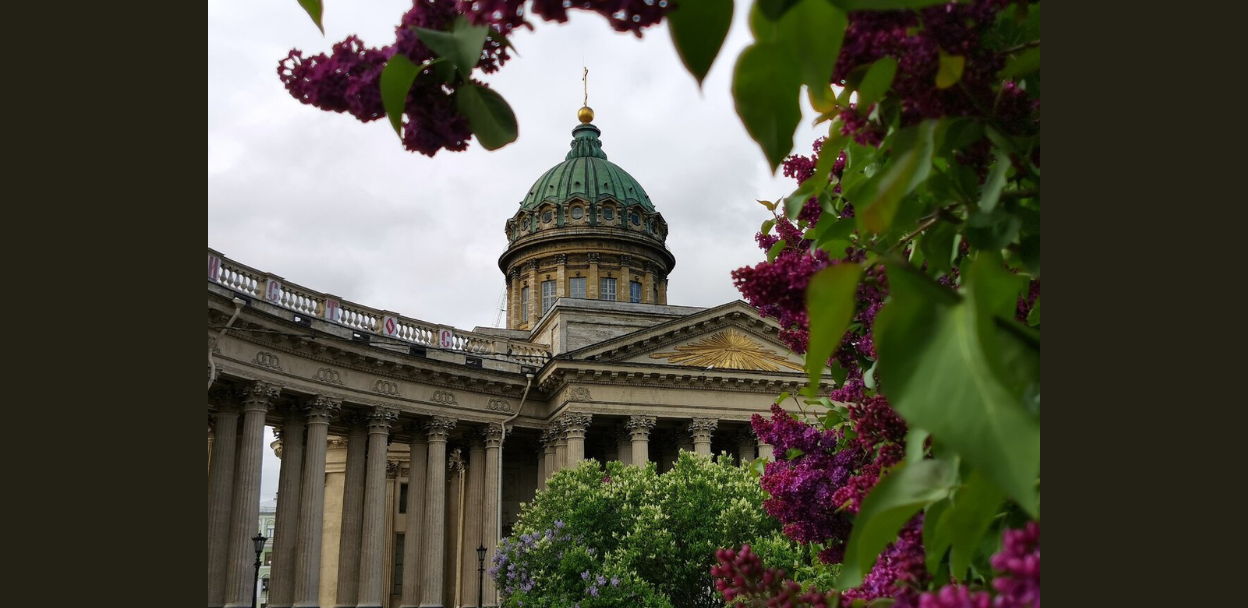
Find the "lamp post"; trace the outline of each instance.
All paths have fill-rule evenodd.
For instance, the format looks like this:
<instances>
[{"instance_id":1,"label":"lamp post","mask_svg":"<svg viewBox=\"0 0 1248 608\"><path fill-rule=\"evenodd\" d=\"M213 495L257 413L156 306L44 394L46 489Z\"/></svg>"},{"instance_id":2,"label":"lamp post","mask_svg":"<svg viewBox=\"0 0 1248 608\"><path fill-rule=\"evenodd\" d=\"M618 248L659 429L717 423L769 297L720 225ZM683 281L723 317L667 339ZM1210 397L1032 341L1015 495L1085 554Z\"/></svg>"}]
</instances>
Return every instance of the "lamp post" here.
<instances>
[{"instance_id":1,"label":"lamp post","mask_svg":"<svg viewBox=\"0 0 1248 608\"><path fill-rule=\"evenodd\" d=\"M482 543L476 550L479 562L479 574L478 597L477 607L480 608L484 605L482 601L483 599L483 584L484 562L485 556L487 549Z\"/></svg>"},{"instance_id":2,"label":"lamp post","mask_svg":"<svg viewBox=\"0 0 1248 608\"><path fill-rule=\"evenodd\" d=\"M256 556L254 567L254 573L252 599L252 608L256 608L259 589L259 571L261 564L261 555L268 539L259 533L252 538L254 545Z\"/></svg>"}]
</instances>

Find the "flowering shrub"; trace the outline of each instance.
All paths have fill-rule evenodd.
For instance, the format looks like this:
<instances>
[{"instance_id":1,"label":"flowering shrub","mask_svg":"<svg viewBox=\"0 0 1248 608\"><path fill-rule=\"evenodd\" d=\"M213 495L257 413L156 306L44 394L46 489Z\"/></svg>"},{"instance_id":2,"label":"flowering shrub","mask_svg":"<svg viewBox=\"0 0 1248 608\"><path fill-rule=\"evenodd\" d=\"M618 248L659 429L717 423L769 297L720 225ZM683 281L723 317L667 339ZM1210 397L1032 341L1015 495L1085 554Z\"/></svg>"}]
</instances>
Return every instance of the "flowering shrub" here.
<instances>
[{"instance_id":1,"label":"flowering shrub","mask_svg":"<svg viewBox=\"0 0 1248 608\"><path fill-rule=\"evenodd\" d=\"M495 576L507 602L524 600L526 606L538 596L571 599L579 592L599 601L601 594L633 593L646 597L660 598L676 607L720 607L723 601L715 591L709 574L717 548L740 545L776 533L778 525L760 510L765 495L748 469L731 464L726 457L717 462L683 451L670 471L658 475L653 462L642 468L611 462L603 466L592 460L554 475L532 503L525 505L512 535L503 546ZM621 581L619 587L597 583L599 575L609 584L614 576ZM645 596L645 589L653 589L654 596Z\"/></svg>"}]
</instances>

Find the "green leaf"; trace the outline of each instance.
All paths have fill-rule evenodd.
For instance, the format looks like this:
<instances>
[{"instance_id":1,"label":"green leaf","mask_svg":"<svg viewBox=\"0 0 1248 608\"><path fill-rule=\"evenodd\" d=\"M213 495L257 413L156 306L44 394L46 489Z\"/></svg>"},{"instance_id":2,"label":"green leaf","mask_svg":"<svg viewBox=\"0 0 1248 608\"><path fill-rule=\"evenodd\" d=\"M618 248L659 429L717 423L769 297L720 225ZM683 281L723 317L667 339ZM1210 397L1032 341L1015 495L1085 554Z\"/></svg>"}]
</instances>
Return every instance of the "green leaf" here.
<instances>
[{"instance_id":1,"label":"green leaf","mask_svg":"<svg viewBox=\"0 0 1248 608\"><path fill-rule=\"evenodd\" d=\"M919 272L901 265L888 265L890 299L876 318L875 338L882 374L890 380L882 389L896 410L911 425L929 430L937 441L952 449L996 484L1035 518L1039 511L1036 483L1039 475L1040 430L1038 420L1027 412L1021 397L999 379L993 358L1002 354L993 315L984 314L983 309L996 308L1004 297L990 294L1001 291L997 285L975 285L985 280L974 264L968 277L968 298L961 299ZM1015 360L1026 359L1016 351ZM1035 357L1038 371L1038 346Z\"/></svg>"},{"instance_id":2,"label":"green leaf","mask_svg":"<svg viewBox=\"0 0 1248 608\"><path fill-rule=\"evenodd\" d=\"M885 94L891 85L897 70L898 64L897 60L889 55L874 62L867 71L861 83L858 87L857 107L860 112L865 111Z\"/></svg>"},{"instance_id":3,"label":"green leaf","mask_svg":"<svg viewBox=\"0 0 1248 608\"><path fill-rule=\"evenodd\" d=\"M943 221L939 221L926 231L919 245L922 250L929 269L938 272L945 272L951 268L952 258L956 252L953 248L953 242L957 229L953 224Z\"/></svg>"},{"instance_id":4,"label":"green leaf","mask_svg":"<svg viewBox=\"0 0 1248 608\"><path fill-rule=\"evenodd\" d=\"M786 460L791 460L798 457L802 456L805 452L803 450L796 448L790 448L786 450L785 457Z\"/></svg>"},{"instance_id":5,"label":"green leaf","mask_svg":"<svg viewBox=\"0 0 1248 608\"><path fill-rule=\"evenodd\" d=\"M978 203L979 210L983 212L990 212L995 208L1006 181L1006 175L1011 166L1011 162L1009 156L999 148L994 148L994 160L988 176L981 191L981 196Z\"/></svg>"},{"instance_id":6,"label":"green leaf","mask_svg":"<svg viewBox=\"0 0 1248 608\"><path fill-rule=\"evenodd\" d=\"M786 216L790 219L796 219L808 199L813 196L822 196L829 184L829 175L842 146L850 137L841 133L834 122L830 127L829 134L820 149L814 173L800 184L798 188L783 201Z\"/></svg>"},{"instance_id":7,"label":"green leaf","mask_svg":"<svg viewBox=\"0 0 1248 608\"><path fill-rule=\"evenodd\" d=\"M846 546L845 555L837 587L843 589L859 585L867 572L871 569L881 551L896 538L903 525L921 509L946 497L955 482L956 467L947 461L931 459L914 462L905 462L879 482L864 499Z\"/></svg>"},{"instance_id":8,"label":"green leaf","mask_svg":"<svg viewBox=\"0 0 1248 608\"><path fill-rule=\"evenodd\" d=\"M920 8L948 2L948 0L826 0L846 11L863 10L886 10L897 9Z\"/></svg>"},{"instance_id":9,"label":"green leaf","mask_svg":"<svg viewBox=\"0 0 1248 608\"><path fill-rule=\"evenodd\" d=\"M1029 74L1040 70L1040 48L1036 46L1024 50L1020 53L1009 58L1004 67L998 74L998 78L1003 80L1016 78L1017 76Z\"/></svg>"},{"instance_id":10,"label":"green leaf","mask_svg":"<svg viewBox=\"0 0 1248 608\"><path fill-rule=\"evenodd\" d=\"M950 55L940 50L939 55L939 67L935 81L937 89L945 89L952 86L961 80L965 65L965 56L959 55Z\"/></svg>"},{"instance_id":11,"label":"green leaf","mask_svg":"<svg viewBox=\"0 0 1248 608\"><path fill-rule=\"evenodd\" d=\"M395 53L388 61L380 76L380 88L383 105L394 131L401 136L402 117L405 109L406 99L414 81L424 66L418 66L412 62L404 54Z\"/></svg>"},{"instance_id":12,"label":"green leaf","mask_svg":"<svg viewBox=\"0 0 1248 608\"><path fill-rule=\"evenodd\" d=\"M684 65L701 85L722 46L730 27L733 13L733 0L681 0L673 11L666 15L673 43Z\"/></svg>"},{"instance_id":13,"label":"green leaf","mask_svg":"<svg viewBox=\"0 0 1248 608\"><path fill-rule=\"evenodd\" d=\"M775 224L776 220L774 219L768 219L763 222L760 227L760 233L764 235L769 235L771 231Z\"/></svg>"},{"instance_id":14,"label":"green leaf","mask_svg":"<svg viewBox=\"0 0 1248 608\"><path fill-rule=\"evenodd\" d=\"M909 462L918 462L923 460L925 456L925 445L931 434L922 429L912 428L907 433L905 439L905 460Z\"/></svg>"},{"instance_id":15,"label":"green leaf","mask_svg":"<svg viewBox=\"0 0 1248 608\"><path fill-rule=\"evenodd\" d=\"M794 6L798 4L800 0L758 0L756 4L760 10L761 15L774 22L778 21L782 16Z\"/></svg>"},{"instance_id":16,"label":"green leaf","mask_svg":"<svg viewBox=\"0 0 1248 608\"><path fill-rule=\"evenodd\" d=\"M323 7L321 0L298 0L299 5L301 6L324 36L324 30L322 20Z\"/></svg>"},{"instance_id":17,"label":"green leaf","mask_svg":"<svg viewBox=\"0 0 1248 608\"><path fill-rule=\"evenodd\" d=\"M802 82L812 89L828 89L839 53L843 36L848 22L845 13L825 0L799 0L778 21L780 40L790 52L790 60L799 66Z\"/></svg>"},{"instance_id":18,"label":"green leaf","mask_svg":"<svg viewBox=\"0 0 1248 608\"><path fill-rule=\"evenodd\" d=\"M806 289L806 305L809 322L809 341L806 356L806 368L811 386L817 386L827 361L840 342L854 310L856 287L863 268L857 264L841 263L823 269L813 275Z\"/></svg>"},{"instance_id":19,"label":"green leaf","mask_svg":"<svg viewBox=\"0 0 1248 608\"><path fill-rule=\"evenodd\" d=\"M938 573L940 564L952 543L951 529L949 519L951 499L945 499L930 505L925 514L923 533L923 544L926 555L926 570L934 576Z\"/></svg>"},{"instance_id":20,"label":"green leaf","mask_svg":"<svg viewBox=\"0 0 1248 608\"><path fill-rule=\"evenodd\" d=\"M798 97L801 85L801 76L797 66L789 58L783 46L772 42L758 42L742 51L735 66L732 89L736 110L751 138L759 144L773 172L793 148L793 134L801 118Z\"/></svg>"},{"instance_id":21,"label":"green leaf","mask_svg":"<svg viewBox=\"0 0 1248 608\"><path fill-rule=\"evenodd\" d=\"M422 42L439 57L447 59L461 74L462 78L466 80L473 69L480 60L483 47L490 28L486 26L472 26L462 15L455 18L450 32L423 28L413 28Z\"/></svg>"},{"instance_id":22,"label":"green leaf","mask_svg":"<svg viewBox=\"0 0 1248 608\"><path fill-rule=\"evenodd\" d=\"M768 262L774 261L775 259L787 245L786 240L782 239L773 244L773 246L766 252L766 258Z\"/></svg>"},{"instance_id":23,"label":"green leaf","mask_svg":"<svg viewBox=\"0 0 1248 608\"><path fill-rule=\"evenodd\" d=\"M470 129L484 148L488 150L496 150L515 140L518 135L518 128L515 116L509 105L496 91L469 81L461 85L456 93L457 110L468 119Z\"/></svg>"},{"instance_id":24,"label":"green leaf","mask_svg":"<svg viewBox=\"0 0 1248 608\"><path fill-rule=\"evenodd\" d=\"M843 413L836 409L829 409L822 421L822 425L824 429L830 429L844 420L845 418Z\"/></svg>"},{"instance_id":25,"label":"green leaf","mask_svg":"<svg viewBox=\"0 0 1248 608\"><path fill-rule=\"evenodd\" d=\"M953 577L960 580L966 580L965 574L970 565L972 557L979 547L982 539L1002 505L1004 497L1000 490L975 469L953 498L953 505L949 512L949 529L952 548L950 563Z\"/></svg>"},{"instance_id":26,"label":"green leaf","mask_svg":"<svg viewBox=\"0 0 1248 608\"><path fill-rule=\"evenodd\" d=\"M937 120L927 120L917 126L900 132L894 141L894 150L898 155L880 172L876 174L861 187L860 193L853 197L846 197L857 202L856 211L859 227L866 232L881 234L888 230L897 212L901 200L927 179L930 172L934 144L933 135L938 124Z\"/></svg>"}]
</instances>

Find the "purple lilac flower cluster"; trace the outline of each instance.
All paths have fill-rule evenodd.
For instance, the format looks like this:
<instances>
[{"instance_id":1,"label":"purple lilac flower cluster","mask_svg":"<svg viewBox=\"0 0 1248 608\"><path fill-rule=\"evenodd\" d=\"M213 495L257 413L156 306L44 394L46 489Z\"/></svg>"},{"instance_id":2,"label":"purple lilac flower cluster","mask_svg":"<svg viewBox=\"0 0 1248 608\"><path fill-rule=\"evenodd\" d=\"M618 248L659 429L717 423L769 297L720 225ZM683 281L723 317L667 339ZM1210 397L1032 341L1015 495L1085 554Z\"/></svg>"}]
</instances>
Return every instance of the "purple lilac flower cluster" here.
<instances>
[{"instance_id":1,"label":"purple lilac flower cluster","mask_svg":"<svg viewBox=\"0 0 1248 608\"><path fill-rule=\"evenodd\" d=\"M1030 281L1027 296L1020 296L1017 301L1015 318L1020 322L1025 323L1040 294L1040 279L1037 278Z\"/></svg>"},{"instance_id":2,"label":"purple lilac flower cluster","mask_svg":"<svg viewBox=\"0 0 1248 608\"><path fill-rule=\"evenodd\" d=\"M331 55L319 54L306 57L298 50L292 50L278 63L277 74L289 93L299 101L327 111L346 112L365 123L386 116L380 93L380 75L387 61L396 53L401 53L414 63L419 64L436 56L417 37L414 27L447 30L457 13L454 0L414 0L412 8L404 14L396 31L395 44L379 48L369 48L355 35L333 45ZM466 118L458 113L454 100L455 87L436 82L431 78L418 78L407 97L402 137L405 147L409 150L432 156L441 149L465 150L471 134ZM499 40L489 39L477 67L487 73L495 71L509 59L505 45ZM479 87L485 84L474 81Z\"/></svg>"},{"instance_id":3,"label":"purple lilac flower cluster","mask_svg":"<svg viewBox=\"0 0 1248 608\"><path fill-rule=\"evenodd\" d=\"M526 556L552 541L568 543L575 540L571 534L564 532L565 523L557 520L551 528L539 533L526 533L514 538L508 537L501 540L488 574L497 581L501 592L505 596L520 592L532 591L536 583L533 577L533 573L528 571L523 564Z\"/></svg>"},{"instance_id":4,"label":"purple lilac flower cluster","mask_svg":"<svg viewBox=\"0 0 1248 608\"><path fill-rule=\"evenodd\" d=\"M897 540L885 548L860 586L845 591L842 595L845 600L885 598L891 597L896 600L893 608L914 608L919 602L919 586L927 582L929 577L925 567L925 553L922 543L923 514L921 513L911 519L902 529Z\"/></svg>"},{"instance_id":5,"label":"purple lilac flower cluster","mask_svg":"<svg viewBox=\"0 0 1248 608\"><path fill-rule=\"evenodd\" d=\"M998 573L992 584L997 594L994 598L988 591L971 591L964 587L956 584L947 585L936 591L924 593L919 597L918 608L1040 608L1040 555L1038 522L1031 521L1022 529L1006 530L1003 535L1003 548L991 558L991 565Z\"/></svg>"},{"instance_id":6,"label":"purple lilac flower cluster","mask_svg":"<svg viewBox=\"0 0 1248 608\"><path fill-rule=\"evenodd\" d=\"M609 585L612 587L618 587L620 583L619 577L612 576L609 581L604 575L591 575L590 571L586 570L581 573L581 578L588 583L585 590L585 594L597 598L600 594L600 589Z\"/></svg>"},{"instance_id":7,"label":"purple lilac flower cluster","mask_svg":"<svg viewBox=\"0 0 1248 608\"><path fill-rule=\"evenodd\" d=\"M657 24L676 4L669 0L555 0L533 0L532 12L547 21L567 22L567 10L577 9L598 13L607 19L612 28L620 32L631 32L640 37L644 28ZM456 7L476 25L488 24L503 32L509 32L518 27L531 27L525 19L525 0L457 0Z\"/></svg>"},{"instance_id":8,"label":"purple lilac flower cluster","mask_svg":"<svg viewBox=\"0 0 1248 608\"><path fill-rule=\"evenodd\" d=\"M851 13L833 77L833 82L843 82L851 73L887 56L897 58L898 67L891 89L900 101L901 125L914 124L924 119L948 116L991 115L1011 133L1029 131L1038 125L1038 104L1011 82L997 93L997 73L1005 63L1005 55L981 44L983 35L1010 0L975 0L968 3L951 2L918 10L858 11ZM852 134L861 145L878 145L884 134L884 125L866 118L872 109L851 106L841 112L844 134ZM942 54L965 57L963 72L957 86L938 88L935 82Z\"/></svg>"},{"instance_id":9,"label":"purple lilac flower cluster","mask_svg":"<svg viewBox=\"0 0 1248 608\"><path fill-rule=\"evenodd\" d=\"M814 589L803 592L801 585L787 577L786 570L765 567L749 545L743 545L740 551L732 549L719 549L716 553L717 564L711 570L715 586L730 607L758 606L796 608L825 608L838 606L838 594L835 590L822 593Z\"/></svg>"}]
</instances>

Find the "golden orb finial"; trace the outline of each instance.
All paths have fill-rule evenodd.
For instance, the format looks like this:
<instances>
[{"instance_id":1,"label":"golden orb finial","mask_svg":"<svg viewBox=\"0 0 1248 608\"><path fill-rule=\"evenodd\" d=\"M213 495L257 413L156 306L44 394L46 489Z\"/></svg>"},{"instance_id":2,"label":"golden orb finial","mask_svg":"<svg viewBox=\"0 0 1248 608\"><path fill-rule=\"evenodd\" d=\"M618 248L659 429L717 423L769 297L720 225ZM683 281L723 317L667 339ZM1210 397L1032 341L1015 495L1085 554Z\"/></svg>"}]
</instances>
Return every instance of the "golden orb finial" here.
<instances>
[{"instance_id":1,"label":"golden orb finial","mask_svg":"<svg viewBox=\"0 0 1248 608\"><path fill-rule=\"evenodd\" d=\"M591 107L586 106L582 106L578 111L577 116L581 123L590 123L594 117L594 113Z\"/></svg>"}]
</instances>

